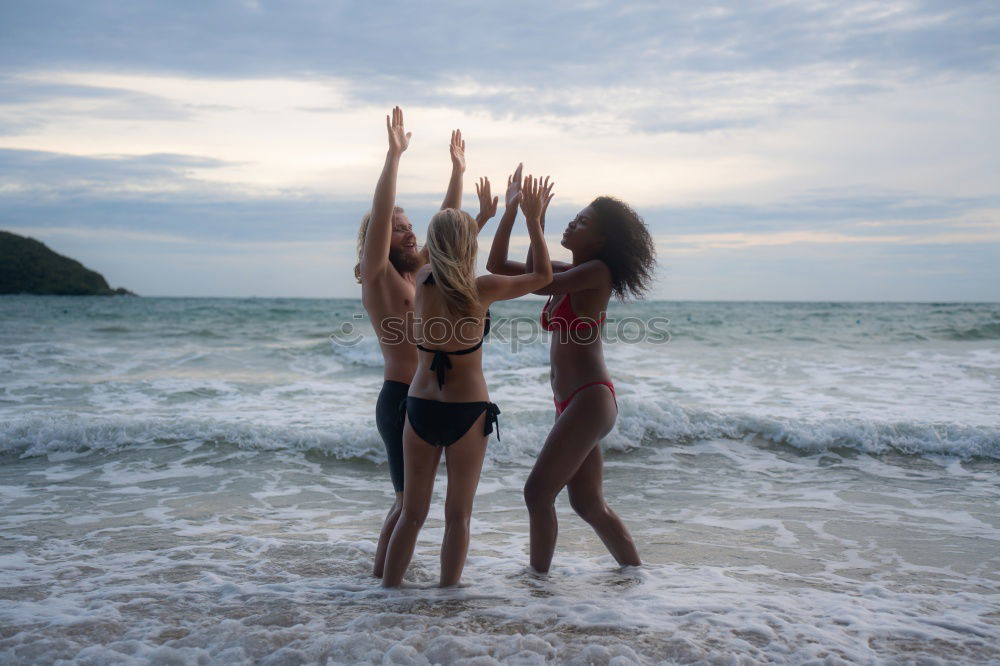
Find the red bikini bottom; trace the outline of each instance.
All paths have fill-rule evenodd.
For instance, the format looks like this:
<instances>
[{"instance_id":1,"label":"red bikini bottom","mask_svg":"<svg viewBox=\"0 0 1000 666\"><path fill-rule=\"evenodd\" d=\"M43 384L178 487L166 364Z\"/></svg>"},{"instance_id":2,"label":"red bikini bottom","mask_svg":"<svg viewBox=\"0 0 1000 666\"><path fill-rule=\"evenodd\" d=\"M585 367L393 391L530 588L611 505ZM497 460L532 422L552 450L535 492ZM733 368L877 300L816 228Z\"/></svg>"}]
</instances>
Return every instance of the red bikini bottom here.
<instances>
[{"instance_id":1,"label":"red bikini bottom","mask_svg":"<svg viewBox=\"0 0 1000 666\"><path fill-rule=\"evenodd\" d=\"M608 381L595 381L583 385L574 390L565 401L559 401L553 398L557 416L559 416L569 405L575 396L581 391L589 387L596 385L602 385L607 386L615 400L616 407L617 409L617 401L613 383Z\"/></svg>"}]
</instances>

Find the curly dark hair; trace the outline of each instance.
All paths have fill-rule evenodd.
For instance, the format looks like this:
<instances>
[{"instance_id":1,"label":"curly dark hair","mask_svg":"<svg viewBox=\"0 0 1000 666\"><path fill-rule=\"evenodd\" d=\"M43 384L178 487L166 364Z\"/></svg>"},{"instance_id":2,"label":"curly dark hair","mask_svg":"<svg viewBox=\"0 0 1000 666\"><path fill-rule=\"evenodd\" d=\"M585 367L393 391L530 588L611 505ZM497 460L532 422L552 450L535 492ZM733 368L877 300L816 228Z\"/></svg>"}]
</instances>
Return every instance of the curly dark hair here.
<instances>
[{"instance_id":1,"label":"curly dark hair","mask_svg":"<svg viewBox=\"0 0 1000 666\"><path fill-rule=\"evenodd\" d=\"M640 298L650 288L656 261L655 246L642 217L625 202L610 196L599 196L589 206L595 211L601 234L605 237L605 243L597 258L602 260L609 268L612 278L612 291L620 301L630 296Z\"/></svg>"}]
</instances>

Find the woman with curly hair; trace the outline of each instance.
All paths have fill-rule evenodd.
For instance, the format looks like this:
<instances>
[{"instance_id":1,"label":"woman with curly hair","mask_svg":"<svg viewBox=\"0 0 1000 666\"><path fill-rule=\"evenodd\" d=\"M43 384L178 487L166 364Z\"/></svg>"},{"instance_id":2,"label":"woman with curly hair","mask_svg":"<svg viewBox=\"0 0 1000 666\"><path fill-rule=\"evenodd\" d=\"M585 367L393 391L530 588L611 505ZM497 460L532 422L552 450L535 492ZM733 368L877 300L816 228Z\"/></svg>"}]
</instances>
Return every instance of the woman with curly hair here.
<instances>
[{"instance_id":1,"label":"woman with curly hair","mask_svg":"<svg viewBox=\"0 0 1000 666\"><path fill-rule=\"evenodd\" d=\"M642 218L625 202L602 195L580 211L568 224L560 243L573 253L572 263L552 262L553 280L548 286L533 293L551 296L540 314L542 327L553 333L550 346L551 380L555 406L555 423L545 441L525 485L524 494L530 517L530 564L538 573L550 570L558 529L554 503L558 494L567 486L572 508L590 524L620 565L641 565L640 558L628 530L603 497L603 460L599 441L611 431L618 413L614 387L604 359L601 334L610 297L641 296L649 287L655 262L655 247ZM508 181L507 206L498 228L487 267L492 272L510 276L533 271L534 250L530 250L524 264L507 260L510 233L515 219L521 166Z\"/></svg>"}]
</instances>

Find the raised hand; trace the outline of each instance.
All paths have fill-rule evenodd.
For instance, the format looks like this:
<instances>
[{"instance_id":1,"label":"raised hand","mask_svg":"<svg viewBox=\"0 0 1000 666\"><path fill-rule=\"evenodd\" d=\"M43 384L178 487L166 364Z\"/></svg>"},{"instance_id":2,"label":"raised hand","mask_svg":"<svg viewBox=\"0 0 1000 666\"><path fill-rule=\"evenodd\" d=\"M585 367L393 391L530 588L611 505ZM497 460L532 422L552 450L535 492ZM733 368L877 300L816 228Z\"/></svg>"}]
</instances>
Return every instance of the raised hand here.
<instances>
[{"instance_id":1,"label":"raised hand","mask_svg":"<svg viewBox=\"0 0 1000 666\"><path fill-rule=\"evenodd\" d=\"M523 163L519 163L512 175L508 177L506 194L505 195L505 205L508 209L512 206L517 206L521 193L522 173Z\"/></svg>"},{"instance_id":2,"label":"raised hand","mask_svg":"<svg viewBox=\"0 0 1000 666\"><path fill-rule=\"evenodd\" d=\"M488 178L482 177L476 185L476 191L480 204L480 211L477 217L481 224L495 216L497 210L498 200L497 196L491 197L491 188Z\"/></svg>"},{"instance_id":3,"label":"raised hand","mask_svg":"<svg viewBox=\"0 0 1000 666\"><path fill-rule=\"evenodd\" d=\"M393 108L391 120L387 115L386 122L387 126L390 152L395 155L401 155L408 147L411 133L405 132L404 127L402 110L397 106Z\"/></svg>"},{"instance_id":4,"label":"raised hand","mask_svg":"<svg viewBox=\"0 0 1000 666\"><path fill-rule=\"evenodd\" d=\"M540 224L540 218L545 205L550 196L549 190L548 179L546 179L546 185L543 186L541 179L536 179L530 175L524 179L521 194L520 207L526 218L530 222L536 222Z\"/></svg>"},{"instance_id":5,"label":"raised hand","mask_svg":"<svg viewBox=\"0 0 1000 666\"><path fill-rule=\"evenodd\" d=\"M551 192L555 182L551 182L547 175L544 180L540 185L540 193L542 198L541 221L544 229L545 213L550 202L555 195Z\"/></svg>"},{"instance_id":6,"label":"raised hand","mask_svg":"<svg viewBox=\"0 0 1000 666\"><path fill-rule=\"evenodd\" d=\"M466 167L465 156L465 142L462 138L461 130L454 130L451 135L450 150L451 159L454 167L464 173Z\"/></svg>"}]
</instances>

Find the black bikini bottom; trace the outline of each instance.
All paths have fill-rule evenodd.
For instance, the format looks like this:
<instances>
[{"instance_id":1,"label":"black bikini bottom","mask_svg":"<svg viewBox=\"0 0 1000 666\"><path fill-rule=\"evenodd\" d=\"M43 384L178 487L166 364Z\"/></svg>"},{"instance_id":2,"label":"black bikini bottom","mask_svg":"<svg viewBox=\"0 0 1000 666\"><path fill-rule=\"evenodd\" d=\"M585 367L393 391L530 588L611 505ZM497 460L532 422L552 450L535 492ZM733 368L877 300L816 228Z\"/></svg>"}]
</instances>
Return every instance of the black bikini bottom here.
<instances>
[{"instance_id":1,"label":"black bikini bottom","mask_svg":"<svg viewBox=\"0 0 1000 666\"><path fill-rule=\"evenodd\" d=\"M489 402L445 402L408 396L406 402L406 413L412 428L419 437L432 445L445 447L451 445L465 435L480 415L486 410L487 414L484 426L484 435L492 434L494 423L497 427L497 435L499 439L499 427L497 416L501 413L496 404Z\"/></svg>"}]
</instances>

